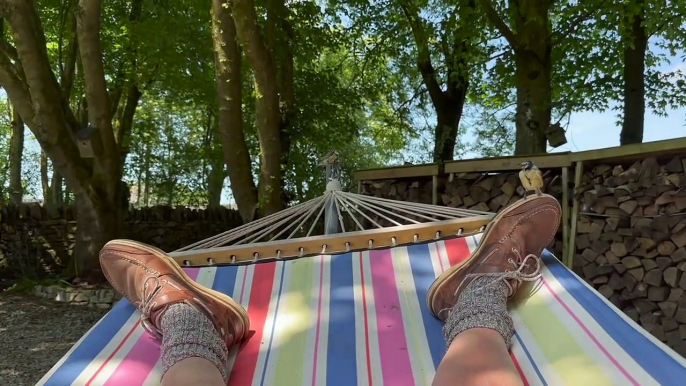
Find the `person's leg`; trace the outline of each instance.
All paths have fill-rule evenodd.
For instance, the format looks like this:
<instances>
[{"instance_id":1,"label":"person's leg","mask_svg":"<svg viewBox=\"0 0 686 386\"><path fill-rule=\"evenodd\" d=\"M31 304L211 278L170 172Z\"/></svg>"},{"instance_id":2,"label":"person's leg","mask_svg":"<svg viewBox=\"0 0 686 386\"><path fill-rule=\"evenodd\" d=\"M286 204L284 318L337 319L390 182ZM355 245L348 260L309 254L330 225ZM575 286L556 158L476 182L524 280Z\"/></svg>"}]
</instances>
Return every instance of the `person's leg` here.
<instances>
[{"instance_id":1,"label":"person's leg","mask_svg":"<svg viewBox=\"0 0 686 386\"><path fill-rule=\"evenodd\" d=\"M228 296L203 287L192 281L172 259L161 250L144 244L126 240L116 240L107 244L100 253L100 262L104 273L111 285L141 311L142 326L156 338L161 339L162 386L183 385L226 385L228 380L228 348L248 339L249 321L246 311Z\"/></svg>"},{"instance_id":2,"label":"person's leg","mask_svg":"<svg viewBox=\"0 0 686 386\"><path fill-rule=\"evenodd\" d=\"M507 303L515 294L523 281L536 280L539 276L540 262L538 257L553 238L559 226L561 209L559 204L552 196L544 195L530 198L514 204L504 215L496 217L482 238L480 245L464 264L449 269L436 279L427 296L428 307L436 317L445 322L443 331L447 347L447 351L437 370L433 386L485 386L489 385L508 386L522 385L521 379L509 356L509 350L514 332L512 320L507 310Z\"/></svg>"}]
</instances>

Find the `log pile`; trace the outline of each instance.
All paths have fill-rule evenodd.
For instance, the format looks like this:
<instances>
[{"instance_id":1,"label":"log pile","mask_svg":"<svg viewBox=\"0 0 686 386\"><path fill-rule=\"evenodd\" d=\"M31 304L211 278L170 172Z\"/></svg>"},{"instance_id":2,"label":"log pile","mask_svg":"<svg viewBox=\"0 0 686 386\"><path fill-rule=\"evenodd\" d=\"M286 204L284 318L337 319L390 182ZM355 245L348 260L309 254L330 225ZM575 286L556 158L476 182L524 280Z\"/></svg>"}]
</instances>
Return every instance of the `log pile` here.
<instances>
[{"instance_id":1,"label":"log pile","mask_svg":"<svg viewBox=\"0 0 686 386\"><path fill-rule=\"evenodd\" d=\"M686 247L686 158L677 157L660 163L656 158L648 158L630 165L598 165L583 175L582 184L574 192L580 200L581 213L578 219L575 246L574 270L587 280L600 293L656 337L680 353L686 355Z\"/></svg>"},{"instance_id":2,"label":"log pile","mask_svg":"<svg viewBox=\"0 0 686 386\"><path fill-rule=\"evenodd\" d=\"M459 173L454 175L452 179L445 177L438 178L438 205L489 212L497 212L521 198L526 193L519 180L518 172L493 174L489 173ZM410 179L393 179L374 181L365 181L362 185L362 193L379 197L403 201L418 202L432 204L432 177ZM544 185L543 192L550 194L559 199L562 197L562 185L559 170L544 172ZM561 256L562 246L561 230L559 236L549 248L556 256Z\"/></svg>"}]
</instances>

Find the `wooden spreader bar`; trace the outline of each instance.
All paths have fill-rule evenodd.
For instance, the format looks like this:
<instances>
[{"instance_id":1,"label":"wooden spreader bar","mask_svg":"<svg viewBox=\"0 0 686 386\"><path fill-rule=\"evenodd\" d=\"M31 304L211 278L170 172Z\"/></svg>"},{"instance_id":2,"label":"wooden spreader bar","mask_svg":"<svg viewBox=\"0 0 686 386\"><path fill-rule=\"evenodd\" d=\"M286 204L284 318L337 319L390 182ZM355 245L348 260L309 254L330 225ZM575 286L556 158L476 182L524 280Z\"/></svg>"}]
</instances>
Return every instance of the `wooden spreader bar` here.
<instances>
[{"instance_id":1,"label":"wooden spreader bar","mask_svg":"<svg viewBox=\"0 0 686 386\"><path fill-rule=\"evenodd\" d=\"M458 236L467 236L482 232L495 214L487 214L463 218L459 218L441 221L398 226L335 234L248 244L180 251L169 253L181 266L204 266L234 264L244 264L294 258L322 254L335 254L353 251L384 248L415 243L423 243Z\"/></svg>"}]
</instances>

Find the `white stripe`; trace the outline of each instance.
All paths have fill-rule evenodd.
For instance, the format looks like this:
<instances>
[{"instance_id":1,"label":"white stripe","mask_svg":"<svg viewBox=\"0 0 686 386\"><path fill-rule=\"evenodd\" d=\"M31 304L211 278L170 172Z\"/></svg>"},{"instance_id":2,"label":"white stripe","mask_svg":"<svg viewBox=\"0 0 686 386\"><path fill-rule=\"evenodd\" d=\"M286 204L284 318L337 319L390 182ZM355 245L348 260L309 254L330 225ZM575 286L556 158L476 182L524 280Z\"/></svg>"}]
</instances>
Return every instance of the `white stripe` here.
<instances>
[{"instance_id":1,"label":"white stripe","mask_svg":"<svg viewBox=\"0 0 686 386\"><path fill-rule=\"evenodd\" d=\"M517 339L513 336L511 351L512 355L516 358L518 364L527 382L531 386L543 385L543 382L540 380L532 363L529 359L524 351L522 346Z\"/></svg>"},{"instance_id":2,"label":"white stripe","mask_svg":"<svg viewBox=\"0 0 686 386\"><path fill-rule=\"evenodd\" d=\"M383 385L383 378L380 355L380 348L378 338L378 328L377 317L375 307L375 301L371 270L370 257L370 251L362 251L362 260L364 272L365 290L366 295L367 315L369 338L369 346L371 369L372 382L374 386L379 386Z\"/></svg>"},{"instance_id":3,"label":"white stripe","mask_svg":"<svg viewBox=\"0 0 686 386\"><path fill-rule=\"evenodd\" d=\"M409 253L406 247L391 248L393 266L395 273L395 282L400 302L400 307L404 329L415 385L431 385L435 370L428 342L425 336L425 330L420 305L416 295L416 288L412 274Z\"/></svg>"},{"instance_id":4,"label":"white stripe","mask_svg":"<svg viewBox=\"0 0 686 386\"><path fill-rule=\"evenodd\" d=\"M285 269L285 261L279 261L275 263L275 271L271 294L271 299L268 310L263 331L264 343L260 347L255 370L255 374L261 374L265 369L268 351L270 346L270 341L268 340L272 332L275 328L275 316L279 290L281 282L280 280L282 271ZM258 386L261 382L261 377L257 376L253 380L253 385ZM268 375L265 379L267 384L271 384L271 379ZM269 355L271 360L276 351L274 349ZM272 374L274 365L271 365L272 371ZM269 367L266 373L270 373ZM276 363L272 359L271 363Z\"/></svg>"},{"instance_id":5,"label":"white stripe","mask_svg":"<svg viewBox=\"0 0 686 386\"><path fill-rule=\"evenodd\" d=\"M444 272L451 267L450 258L445 242L441 240L435 243L433 243L436 249L436 251L440 260L440 265L442 269L440 273Z\"/></svg>"},{"instance_id":6,"label":"white stripe","mask_svg":"<svg viewBox=\"0 0 686 386\"><path fill-rule=\"evenodd\" d=\"M370 386L366 375L368 371L367 366L365 340L365 334L364 336L365 327L363 303L362 282L362 277L360 267L360 263L362 259L362 252L354 252L352 255L353 262L352 267L354 304L355 310L354 314L355 324L356 369L358 376L358 386Z\"/></svg>"},{"instance_id":7,"label":"white stripe","mask_svg":"<svg viewBox=\"0 0 686 386\"><path fill-rule=\"evenodd\" d=\"M236 278L232 292L232 298L246 309L249 302L249 297L241 293L245 281L245 292L249 291L249 286L252 278L249 274L244 281L244 275L246 275L247 266L237 266ZM240 345L233 345L230 349L228 355L227 371L230 373L232 370L236 360ZM253 270L248 272L254 272L254 267Z\"/></svg>"},{"instance_id":8,"label":"white stripe","mask_svg":"<svg viewBox=\"0 0 686 386\"><path fill-rule=\"evenodd\" d=\"M440 260L441 260L438 250L439 246L439 243L431 243L427 245L429 249L429 253L433 271L434 273L434 277L438 277L443 271L441 268L441 264Z\"/></svg>"},{"instance_id":9,"label":"white stripe","mask_svg":"<svg viewBox=\"0 0 686 386\"><path fill-rule=\"evenodd\" d=\"M323 258L323 276L324 276L322 292L321 313L321 319L319 341L317 359L317 374L315 382L316 385L323 385L326 383L327 369L328 335L329 331L330 305L331 283L331 256L328 255Z\"/></svg>"}]
</instances>

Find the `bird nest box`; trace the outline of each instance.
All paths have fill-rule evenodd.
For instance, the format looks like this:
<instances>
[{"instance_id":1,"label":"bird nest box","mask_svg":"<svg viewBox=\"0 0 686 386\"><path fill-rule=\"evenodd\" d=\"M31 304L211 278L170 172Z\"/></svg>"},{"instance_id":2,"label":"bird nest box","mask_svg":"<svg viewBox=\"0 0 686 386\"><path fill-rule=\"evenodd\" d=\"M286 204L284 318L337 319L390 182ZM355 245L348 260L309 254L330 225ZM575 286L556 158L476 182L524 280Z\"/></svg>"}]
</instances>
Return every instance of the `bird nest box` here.
<instances>
[{"instance_id":1,"label":"bird nest box","mask_svg":"<svg viewBox=\"0 0 686 386\"><path fill-rule=\"evenodd\" d=\"M80 154L82 158L93 158L94 154L93 152L92 141L93 136L97 133L98 129L90 125L89 125L75 132L75 137Z\"/></svg>"},{"instance_id":2,"label":"bird nest box","mask_svg":"<svg viewBox=\"0 0 686 386\"><path fill-rule=\"evenodd\" d=\"M564 130L559 123L550 126L549 127L546 133L546 137L550 146L556 148L567 143L566 135Z\"/></svg>"}]
</instances>

